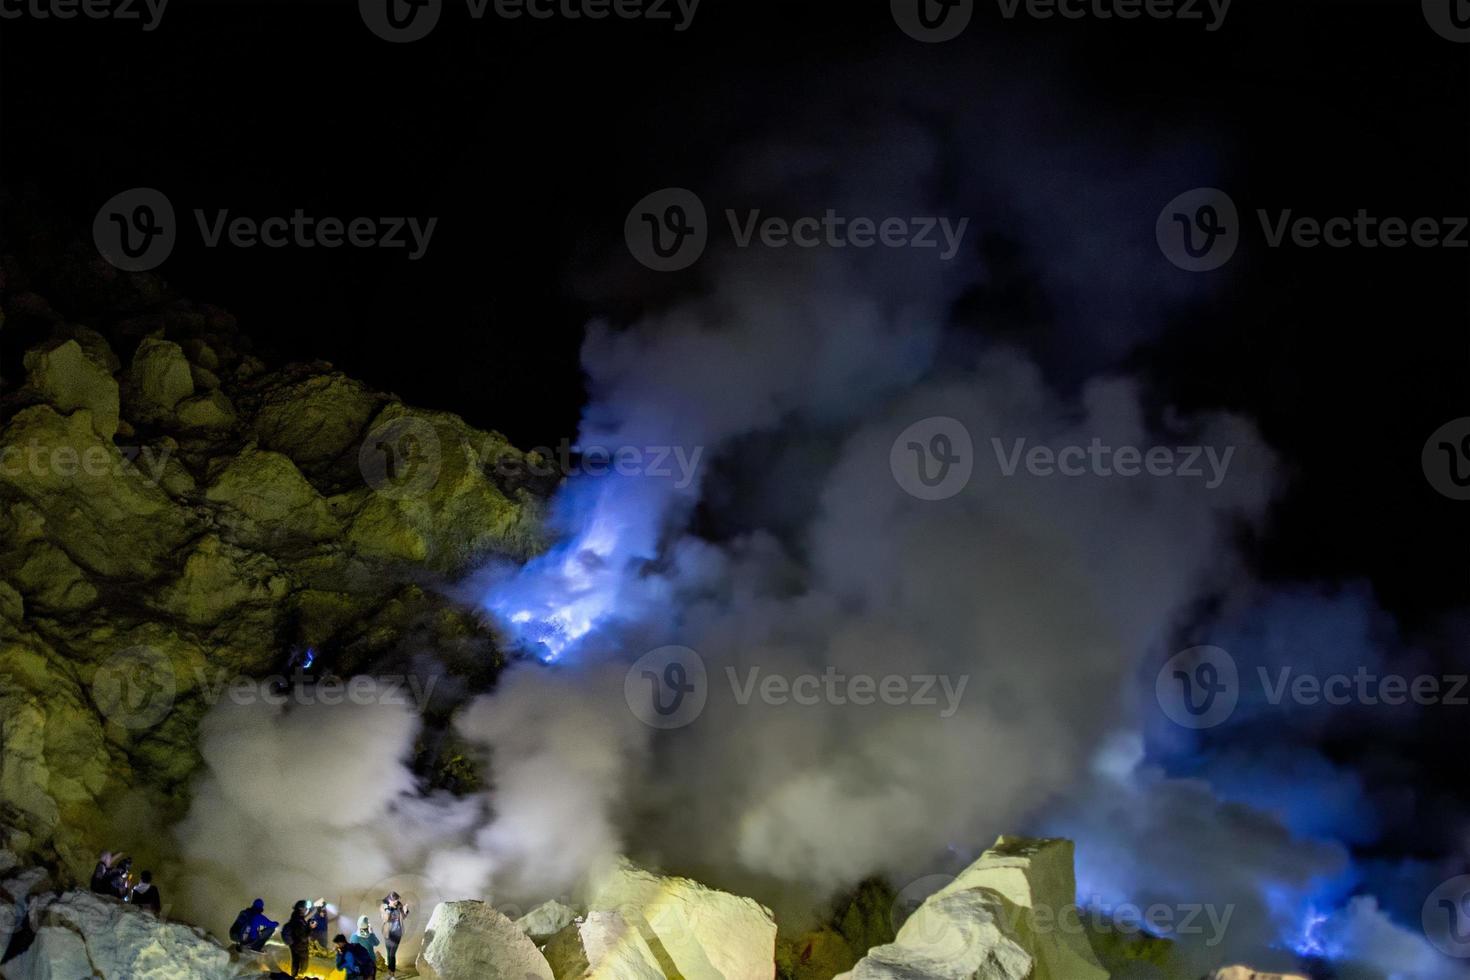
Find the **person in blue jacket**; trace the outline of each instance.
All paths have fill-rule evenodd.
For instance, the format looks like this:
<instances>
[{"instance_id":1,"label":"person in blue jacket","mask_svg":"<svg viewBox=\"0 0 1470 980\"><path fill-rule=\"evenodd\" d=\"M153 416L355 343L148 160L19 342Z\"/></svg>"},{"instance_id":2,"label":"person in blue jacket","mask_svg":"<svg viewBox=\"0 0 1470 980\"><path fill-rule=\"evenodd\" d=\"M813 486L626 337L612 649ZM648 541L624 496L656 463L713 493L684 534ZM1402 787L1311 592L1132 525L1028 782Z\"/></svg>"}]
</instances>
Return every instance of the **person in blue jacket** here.
<instances>
[{"instance_id":1,"label":"person in blue jacket","mask_svg":"<svg viewBox=\"0 0 1470 980\"><path fill-rule=\"evenodd\" d=\"M230 938L236 942L239 947L261 952L279 924L264 915L264 900L257 898L250 907L241 911L230 931Z\"/></svg>"},{"instance_id":2,"label":"person in blue jacket","mask_svg":"<svg viewBox=\"0 0 1470 980\"><path fill-rule=\"evenodd\" d=\"M333 941L337 949L336 968L344 971L348 980L365 980L376 977L376 962L372 954L356 943L349 943L345 935L337 934Z\"/></svg>"}]
</instances>

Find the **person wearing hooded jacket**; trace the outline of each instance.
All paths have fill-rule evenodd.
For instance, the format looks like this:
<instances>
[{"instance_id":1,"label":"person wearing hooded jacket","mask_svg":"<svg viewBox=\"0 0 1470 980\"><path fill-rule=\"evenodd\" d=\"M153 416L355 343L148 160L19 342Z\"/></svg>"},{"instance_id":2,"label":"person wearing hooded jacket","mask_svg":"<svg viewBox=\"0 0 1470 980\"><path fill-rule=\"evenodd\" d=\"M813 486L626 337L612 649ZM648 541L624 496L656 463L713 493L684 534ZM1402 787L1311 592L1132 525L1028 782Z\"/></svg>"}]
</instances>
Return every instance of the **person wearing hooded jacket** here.
<instances>
[{"instance_id":1,"label":"person wearing hooded jacket","mask_svg":"<svg viewBox=\"0 0 1470 980\"><path fill-rule=\"evenodd\" d=\"M310 963L310 941L311 931L307 916L309 908L308 901L300 900L295 903L289 920L282 930L282 941L290 948L291 958L291 978L300 977Z\"/></svg>"},{"instance_id":2,"label":"person wearing hooded jacket","mask_svg":"<svg viewBox=\"0 0 1470 980\"><path fill-rule=\"evenodd\" d=\"M139 883L131 889L127 901L131 904L148 909L156 916L161 913L161 897L158 889L153 883L151 870L144 870L141 874Z\"/></svg>"},{"instance_id":3,"label":"person wearing hooded jacket","mask_svg":"<svg viewBox=\"0 0 1470 980\"><path fill-rule=\"evenodd\" d=\"M230 936L240 948L261 952L279 924L263 915L264 901L257 897L250 907L240 912L230 930Z\"/></svg>"},{"instance_id":4,"label":"person wearing hooded jacket","mask_svg":"<svg viewBox=\"0 0 1470 980\"><path fill-rule=\"evenodd\" d=\"M363 947L376 960L376 949L381 943L380 937L372 930L370 917L362 914L357 921L358 930L349 937L350 942Z\"/></svg>"}]
</instances>

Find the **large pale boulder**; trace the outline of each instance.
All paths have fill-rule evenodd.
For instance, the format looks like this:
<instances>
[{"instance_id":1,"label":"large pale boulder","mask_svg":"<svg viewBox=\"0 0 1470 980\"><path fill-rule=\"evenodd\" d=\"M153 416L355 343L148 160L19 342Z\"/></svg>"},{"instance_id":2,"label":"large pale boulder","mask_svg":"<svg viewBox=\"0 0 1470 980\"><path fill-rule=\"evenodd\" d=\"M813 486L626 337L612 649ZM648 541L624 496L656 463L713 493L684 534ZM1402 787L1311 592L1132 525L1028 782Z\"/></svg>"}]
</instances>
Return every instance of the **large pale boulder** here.
<instances>
[{"instance_id":1,"label":"large pale boulder","mask_svg":"<svg viewBox=\"0 0 1470 980\"><path fill-rule=\"evenodd\" d=\"M1305 976L1294 974L1285 974L1257 972L1246 966L1237 965L1219 969L1211 976L1211 980L1309 980Z\"/></svg>"},{"instance_id":2,"label":"large pale boulder","mask_svg":"<svg viewBox=\"0 0 1470 980\"><path fill-rule=\"evenodd\" d=\"M458 901L438 904L431 914L415 964L416 971L427 980L553 980L553 973L546 959L532 941L510 919L487 904L479 901Z\"/></svg>"},{"instance_id":3,"label":"large pale boulder","mask_svg":"<svg viewBox=\"0 0 1470 980\"><path fill-rule=\"evenodd\" d=\"M601 876L592 889L588 904L589 911L615 911L640 934L669 977L680 976L687 980L770 980L775 974L776 925L770 911L753 900L712 889L689 879L659 876L623 861Z\"/></svg>"},{"instance_id":4,"label":"large pale boulder","mask_svg":"<svg viewBox=\"0 0 1470 980\"><path fill-rule=\"evenodd\" d=\"M31 896L26 902L36 936L27 950L0 968L6 980L71 980L75 978L99 978L103 980L226 980L237 976L227 949L197 928L161 921L145 910L80 890L54 895Z\"/></svg>"},{"instance_id":5,"label":"large pale boulder","mask_svg":"<svg viewBox=\"0 0 1470 980\"><path fill-rule=\"evenodd\" d=\"M850 972L839 976L849 980L1108 980L1108 976L1090 947L1076 913L1072 842L1065 840L1002 837L969 868L923 902L901 926L894 941L871 950Z\"/></svg>"},{"instance_id":6,"label":"large pale boulder","mask_svg":"<svg viewBox=\"0 0 1470 980\"><path fill-rule=\"evenodd\" d=\"M616 911L594 911L570 923L548 941L543 950L557 980L662 980L680 975L676 967L660 959L635 926Z\"/></svg>"}]
</instances>

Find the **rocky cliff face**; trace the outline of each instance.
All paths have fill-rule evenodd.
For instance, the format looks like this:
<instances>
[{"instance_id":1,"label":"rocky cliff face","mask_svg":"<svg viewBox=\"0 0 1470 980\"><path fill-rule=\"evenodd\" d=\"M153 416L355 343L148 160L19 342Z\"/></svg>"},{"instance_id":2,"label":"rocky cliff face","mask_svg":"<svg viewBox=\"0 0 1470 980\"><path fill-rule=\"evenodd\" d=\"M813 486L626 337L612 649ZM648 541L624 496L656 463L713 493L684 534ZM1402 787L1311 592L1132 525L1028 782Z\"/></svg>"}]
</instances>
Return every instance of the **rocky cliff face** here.
<instances>
[{"instance_id":1,"label":"rocky cliff face","mask_svg":"<svg viewBox=\"0 0 1470 980\"><path fill-rule=\"evenodd\" d=\"M426 574L442 580L493 555L524 556L539 547L541 490L500 478L525 459L498 434L474 429L453 415L415 410L318 362L270 369L250 352L227 313L173 300L151 276L121 276L98 261L77 259L47 278L67 299L54 305L11 263L3 287L4 328L39 338L24 356L22 385L13 364L0 365L9 383L0 405L0 717L3 721L0 821L9 848L79 881L103 847L121 847L154 864L164 843L159 833L186 805L198 721L233 677L261 678L284 670L291 651L317 650L316 671L370 672L415 636L431 642L450 683L437 686L447 697L488 684L498 666L492 640L475 618L423 587Z\"/></svg>"}]
</instances>

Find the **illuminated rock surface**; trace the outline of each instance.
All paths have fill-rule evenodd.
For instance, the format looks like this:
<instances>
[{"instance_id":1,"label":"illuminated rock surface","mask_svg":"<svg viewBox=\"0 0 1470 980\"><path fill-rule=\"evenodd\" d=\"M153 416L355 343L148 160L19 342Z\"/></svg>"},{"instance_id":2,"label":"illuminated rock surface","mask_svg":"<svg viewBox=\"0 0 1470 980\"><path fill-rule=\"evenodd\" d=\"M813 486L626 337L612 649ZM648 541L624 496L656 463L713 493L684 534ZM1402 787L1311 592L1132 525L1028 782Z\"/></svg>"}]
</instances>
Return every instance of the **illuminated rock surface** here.
<instances>
[{"instance_id":1,"label":"illuminated rock surface","mask_svg":"<svg viewBox=\"0 0 1470 980\"><path fill-rule=\"evenodd\" d=\"M24 358L24 381L0 399L0 723L5 755L0 777L5 843L26 864L47 863L68 883L83 882L102 848L124 848L169 891L167 839L156 832L180 817L198 758L196 728L225 680L281 673L293 648L321 647L317 670L340 674L402 671L402 643L425 630L447 668L487 684L498 668L493 641L473 612L408 583L425 568L451 574L492 556L523 557L540 548L542 497L500 479L495 463L521 459L501 435L474 429L453 415L416 411L319 363L266 368L226 313L169 298L158 280L85 265L56 278L80 294L54 297L57 308L125 309L104 334L67 321L35 294L8 293L7 315L24 308L25 328L42 338ZM383 460L407 426L417 466L407 484Z\"/></svg>"},{"instance_id":2,"label":"illuminated rock surface","mask_svg":"<svg viewBox=\"0 0 1470 980\"><path fill-rule=\"evenodd\" d=\"M0 968L6 980L71 980L76 977L115 980L227 980L239 974L226 948L200 930L181 924L161 922L147 911L85 892L75 891L30 897L27 911L36 933L30 947Z\"/></svg>"},{"instance_id":3,"label":"illuminated rock surface","mask_svg":"<svg viewBox=\"0 0 1470 980\"><path fill-rule=\"evenodd\" d=\"M568 924L545 945L544 952L557 980L662 980L666 976L678 976L676 972L666 973L655 952L636 927L616 911L594 911Z\"/></svg>"},{"instance_id":4,"label":"illuminated rock surface","mask_svg":"<svg viewBox=\"0 0 1470 980\"><path fill-rule=\"evenodd\" d=\"M552 980L554 973L540 950L511 920L486 903L474 901L444 902L434 907L415 966L420 976L434 980Z\"/></svg>"},{"instance_id":5,"label":"illuminated rock surface","mask_svg":"<svg viewBox=\"0 0 1470 980\"><path fill-rule=\"evenodd\" d=\"M1256 972L1245 966L1231 966L1216 971L1209 980L1309 980L1305 976L1294 974L1285 974Z\"/></svg>"},{"instance_id":6,"label":"illuminated rock surface","mask_svg":"<svg viewBox=\"0 0 1470 980\"><path fill-rule=\"evenodd\" d=\"M1107 975L1080 930L1061 927L1063 913L1075 903L1072 843L1064 840L1035 840L1003 837L955 880L925 900L901 926L893 943L872 948L850 972L839 975L848 980L968 980L1107 980Z\"/></svg>"},{"instance_id":7,"label":"illuminated rock surface","mask_svg":"<svg viewBox=\"0 0 1470 980\"><path fill-rule=\"evenodd\" d=\"M662 877L623 862L605 874L593 889L588 905L590 911L615 911L642 937L668 976L680 975L687 980L769 980L774 975L776 928L771 912L753 900L718 891L686 878Z\"/></svg>"}]
</instances>

